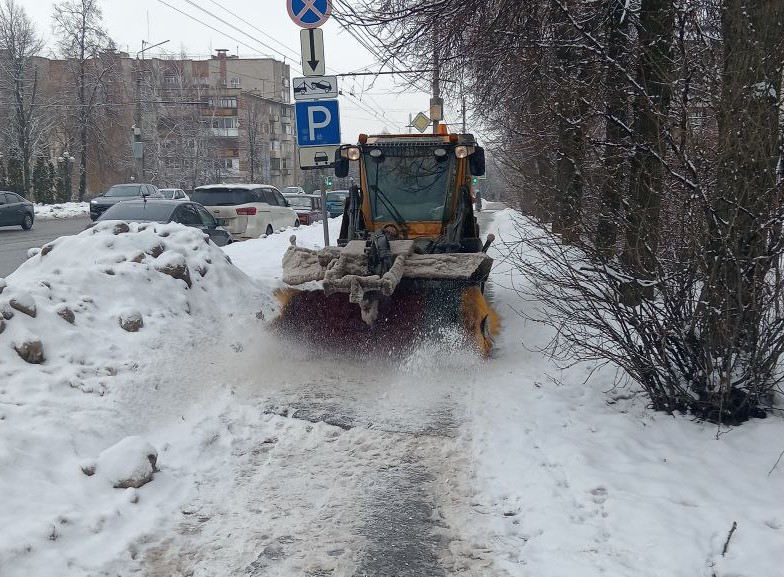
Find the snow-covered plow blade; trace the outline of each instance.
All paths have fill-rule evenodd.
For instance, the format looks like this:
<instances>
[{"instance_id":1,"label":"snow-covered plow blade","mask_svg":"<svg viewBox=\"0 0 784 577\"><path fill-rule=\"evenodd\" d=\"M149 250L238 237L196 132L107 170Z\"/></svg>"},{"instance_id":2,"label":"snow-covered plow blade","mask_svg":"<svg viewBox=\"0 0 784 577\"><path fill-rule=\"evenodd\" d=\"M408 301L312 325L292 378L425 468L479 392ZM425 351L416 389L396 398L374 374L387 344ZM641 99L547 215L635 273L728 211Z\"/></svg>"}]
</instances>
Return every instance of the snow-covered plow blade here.
<instances>
[{"instance_id":1,"label":"snow-covered plow blade","mask_svg":"<svg viewBox=\"0 0 784 577\"><path fill-rule=\"evenodd\" d=\"M282 310L274 324L281 330L299 338L327 346L343 344L401 350L450 327L458 327L464 340L484 354L488 354L500 324L481 291L493 261L484 252L428 254L417 252L417 240L395 240L384 242L351 241L344 247L329 247L319 250L297 247L293 238L283 260L283 281L291 286L305 285L302 289L285 289L278 292Z\"/></svg>"}]
</instances>

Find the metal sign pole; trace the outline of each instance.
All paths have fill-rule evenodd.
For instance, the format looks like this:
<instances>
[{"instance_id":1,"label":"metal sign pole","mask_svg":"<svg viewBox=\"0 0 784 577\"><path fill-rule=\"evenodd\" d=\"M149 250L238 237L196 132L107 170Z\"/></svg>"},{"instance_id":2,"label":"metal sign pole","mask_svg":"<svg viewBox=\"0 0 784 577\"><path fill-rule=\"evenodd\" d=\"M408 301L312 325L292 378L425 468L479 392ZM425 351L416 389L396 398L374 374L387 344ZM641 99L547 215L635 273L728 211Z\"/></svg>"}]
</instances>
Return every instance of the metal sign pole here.
<instances>
[{"instance_id":1,"label":"metal sign pole","mask_svg":"<svg viewBox=\"0 0 784 577\"><path fill-rule=\"evenodd\" d=\"M323 229L324 235L324 246L330 246L329 237L329 233L328 214L326 206L326 191L324 187L321 192L322 204Z\"/></svg>"}]
</instances>

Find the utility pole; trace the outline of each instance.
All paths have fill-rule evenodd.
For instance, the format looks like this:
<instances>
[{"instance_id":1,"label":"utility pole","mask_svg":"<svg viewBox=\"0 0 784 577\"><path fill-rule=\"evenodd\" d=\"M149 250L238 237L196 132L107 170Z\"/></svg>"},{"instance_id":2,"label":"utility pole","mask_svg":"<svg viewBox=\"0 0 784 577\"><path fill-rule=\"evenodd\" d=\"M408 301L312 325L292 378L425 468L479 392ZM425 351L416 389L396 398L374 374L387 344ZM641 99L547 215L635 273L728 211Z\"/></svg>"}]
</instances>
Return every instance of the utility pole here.
<instances>
[{"instance_id":1,"label":"utility pole","mask_svg":"<svg viewBox=\"0 0 784 577\"><path fill-rule=\"evenodd\" d=\"M438 34L437 29L434 32L433 65L432 96L430 102L430 116L433 122L433 133L437 134L439 129L438 127L439 123L443 118L443 101L440 96L440 64L438 50Z\"/></svg>"},{"instance_id":2,"label":"utility pole","mask_svg":"<svg viewBox=\"0 0 784 577\"><path fill-rule=\"evenodd\" d=\"M136 53L136 102L135 123L133 127L133 151L135 171L135 177L137 182L144 182L144 155L142 133L141 81L142 69L139 56L143 56L144 52L150 49L168 43L168 39L161 42L145 47L146 41L142 39L142 49Z\"/></svg>"},{"instance_id":3,"label":"utility pole","mask_svg":"<svg viewBox=\"0 0 784 577\"><path fill-rule=\"evenodd\" d=\"M462 115L462 133L466 134L466 104L465 95L462 95L462 103L461 107Z\"/></svg>"}]
</instances>

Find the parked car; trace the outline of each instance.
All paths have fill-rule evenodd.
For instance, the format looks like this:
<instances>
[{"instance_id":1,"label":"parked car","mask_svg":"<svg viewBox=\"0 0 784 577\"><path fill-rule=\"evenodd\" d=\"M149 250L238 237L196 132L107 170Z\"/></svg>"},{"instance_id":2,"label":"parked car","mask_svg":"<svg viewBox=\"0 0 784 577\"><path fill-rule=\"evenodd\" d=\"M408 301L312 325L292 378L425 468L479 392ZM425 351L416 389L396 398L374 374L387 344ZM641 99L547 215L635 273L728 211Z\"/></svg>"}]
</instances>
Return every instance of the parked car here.
<instances>
[{"instance_id":1,"label":"parked car","mask_svg":"<svg viewBox=\"0 0 784 577\"><path fill-rule=\"evenodd\" d=\"M264 234L272 234L275 230L301 224L297 214L290 206L279 190L272 186L261 184L215 184L197 187L191 194L191 199L205 206L213 216L221 221L236 240L257 238Z\"/></svg>"},{"instance_id":2,"label":"parked car","mask_svg":"<svg viewBox=\"0 0 784 577\"><path fill-rule=\"evenodd\" d=\"M0 191L0 226L20 226L25 230L30 230L33 225L35 217L33 203L21 196L13 192L7 191Z\"/></svg>"},{"instance_id":3,"label":"parked car","mask_svg":"<svg viewBox=\"0 0 784 577\"><path fill-rule=\"evenodd\" d=\"M220 226L216 220L204 207L197 203L188 201L163 199L139 199L119 202L109 208L99 217L97 221L116 220L131 222L156 222L165 223L174 222L199 229L206 233L216 245L223 246L232 242L231 234L224 228Z\"/></svg>"},{"instance_id":4,"label":"parked car","mask_svg":"<svg viewBox=\"0 0 784 577\"><path fill-rule=\"evenodd\" d=\"M159 189L161 193L166 199L186 201L190 200L189 196L185 192L184 190L177 188L163 188Z\"/></svg>"},{"instance_id":5,"label":"parked car","mask_svg":"<svg viewBox=\"0 0 784 577\"><path fill-rule=\"evenodd\" d=\"M323 219L322 200L320 195L292 194L284 194L284 196L291 206L296 212L300 220L301 224L309 224Z\"/></svg>"},{"instance_id":6,"label":"parked car","mask_svg":"<svg viewBox=\"0 0 784 577\"><path fill-rule=\"evenodd\" d=\"M326 202L325 202L328 213L330 217L334 217L343 215L345 202L349 195L349 190L338 190L336 191L327 192L326 197Z\"/></svg>"},{"instance_id":7,"label":"parked car","mask_svg":"<svg viewBox=\"0 0 784 577\"><path fill-rule=\"evenodd\" d=\"M155 185L140 183L115 184L104 194L95 198L90 201L90 218L94 221L98 219L104 211L115 204L121 201L144 197L153 198L164 198Z\"/></svg>"},{"instance_id":8,"label":"parked car","mask_svg":"<svg viewBox=\"0 0 784 577\"><path fill-rule=\"evenodd\" d=\"M294 194L306 194L305 190L301 187L297 186L286 186L282 191L283 195Z\"/></svg>"}]
</instances>

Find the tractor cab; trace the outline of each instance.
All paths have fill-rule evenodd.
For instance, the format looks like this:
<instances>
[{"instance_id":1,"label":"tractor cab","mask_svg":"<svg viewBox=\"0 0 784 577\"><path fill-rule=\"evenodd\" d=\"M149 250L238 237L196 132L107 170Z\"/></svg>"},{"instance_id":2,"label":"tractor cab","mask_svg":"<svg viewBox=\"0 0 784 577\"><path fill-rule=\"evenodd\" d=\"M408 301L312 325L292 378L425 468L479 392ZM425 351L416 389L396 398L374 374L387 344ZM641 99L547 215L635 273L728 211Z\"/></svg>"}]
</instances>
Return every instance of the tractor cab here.
<instances>
[{"instance_id":1,"label":"tractor cab","mask_svg":"<svg viewBox=\"0 0 784 577\"><path fill-rule=\"evenodd\" d=\"M359 186L353 189L346 210L349 219L344 218L346 236L341 233L341 239L365 238L366 234L382 229L396 238L407 239L449 236L449 225L456 221L473 223L470 189L471 176L484 174L484 153L482 148L476 145L472 135L360 135L359 144L341 147L336 154L335 175L342 178L348 174L350 161L359 163ZM356 218L351 219L352 209Z\"/></svg>"}]
</instances>

